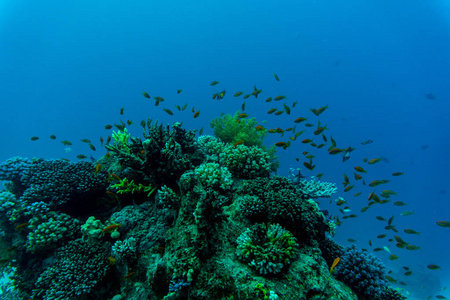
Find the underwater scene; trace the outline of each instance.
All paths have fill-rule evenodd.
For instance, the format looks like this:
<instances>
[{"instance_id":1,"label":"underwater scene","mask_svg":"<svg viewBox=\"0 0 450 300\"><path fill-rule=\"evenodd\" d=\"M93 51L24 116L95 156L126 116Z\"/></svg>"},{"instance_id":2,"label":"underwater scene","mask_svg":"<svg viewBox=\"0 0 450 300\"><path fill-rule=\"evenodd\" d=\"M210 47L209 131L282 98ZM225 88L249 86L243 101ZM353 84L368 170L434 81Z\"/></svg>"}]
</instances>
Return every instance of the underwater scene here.
<instances>
[{"instance_id":1,"label":"underwater scene","mask_svg":"<svg viewBox=\"0 0 450 300\"><path fill-rule=\"evenodd\" d=\"M4 0L0 2L0 89L2 129L0 133L0 299L47 300L79 299L132 300L150 299L303 300L399 300L450 299L450 159L448 153L450 146L450 2L442 0L380 1L341 0L147 1L34 1Z\"/></svg>"}]
</instances>

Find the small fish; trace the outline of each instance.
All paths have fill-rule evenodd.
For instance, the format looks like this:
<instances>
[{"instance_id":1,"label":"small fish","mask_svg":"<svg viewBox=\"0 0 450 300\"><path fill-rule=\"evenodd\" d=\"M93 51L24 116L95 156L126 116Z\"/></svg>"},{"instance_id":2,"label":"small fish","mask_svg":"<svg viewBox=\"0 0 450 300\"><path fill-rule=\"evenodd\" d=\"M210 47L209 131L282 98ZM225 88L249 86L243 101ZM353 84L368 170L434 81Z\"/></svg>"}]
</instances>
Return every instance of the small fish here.
<instances>
[{"instance_id":1,"label":"small fish","mask_svg":"<svg viewBox=\"0 0 450 300\"><path fill-rule=\"evenodd\" d=\"M145 98L151 98L149 94L147 92L143 91L142 93Z\"/></svg>"},{"instance_id":2,"label":"small fish","mask_svg":"<svg viewBox=\"0 0 450 300\"><path fill-rule=\"evenodd\" d=\"M285 112L283 111L278 111L274 113L276 114L274 115L278 115L277 116L282 114L283 113Z\"/></svg>"},{"instance_id":3,"label":"small fish","mask_svg":"<svg viewBox=\"0 0 450 300\"><path fill-rule=\"evenodd\" d=\"M409 250L415 251L416 250L421 250L419 246L411 245L406 245L406 249Z\"/></svg>"},{"instance_id":4,"label":"small fish","mask_svg":"<svg viewBox=\"0 0 450 300\"><path fill-rule=\"evenodd\" d=\"M315 165L313 165L307 162L303 162L303 164L308 170L312 171L315 167Z\"/></svg>"},{"instance_id":5,"label":"small fish","mask_svg":"<svg viewBox=\"0 0 450 300\"><path fill-rule=\"evenodd\" d=\"M448 221L438 221L435 223L439 226L443 227L450 228L450 222Z\"/></svg>"},{"instance_id":6,"label":"small fish","mask_svg":"<svg viewBox=\"0 0 450 300\"><path fill-rule=\"evenodd\" d=\"M300 123L307 120L307 118L301 117L300 117L296 119L295 118L294 123Z\"/></svg>"},{"instance_id":7,"label":"small fish","mask_svg":"<svg viewBox=\"0 0 450 300\"><path fill-rule=\"evenodd\" d=\"M111 136L108 136L106 143L108 145L111 141Z\"/></svg>"},{"instance_id":8,"label":"small fish","mask_svg":"<svg viewBox=\"0 0 450 300\"><path fill-rule=\"evenodd\" d=\"M347 192L354 188L354 185L349 185L351 186L347 186L344 190L344 192Z\"/></svg>"},{"instance_id":9,"label":"small fish","mask_svg":"<svg viewBox=\"0 0 450 300\"><path fill-rule=\"evenodd\" d=\"M121 226L123 225L120 223L118 224L113 224L106 227L101 231L104 233L110 233L116 230Z\"/></svg>"},{"instance_id":10,"label":"small fish","mask_svg":"<svg viewBox=\"0 0 450 300\"><path fill-rule=\"evenodd\" d=\"M17 226L15 228L16 231L22 230L28 226L30 224L28 223L22 223Z\"/></svg>"},{"instance_id":11,"label":"small fish","mask_svg":"<svg viewBox=\"0 0 450 300\"><path fill-rule=\"evenodd\" d=\"M111 266L115 264L116 263L116 259L112 256L109 256L108 259L109 263Z\"/></svg>"},{"instance_id":12,"label":"small fish","mask_svg":"<svg viewBox=\"0 0 450 300\"><path fill-rule=\"evenodd\" d=\"M203 126L199 131L199 135L202 135L204 130Z\"/></svg>"},{"instance_id":13,"label":"small fish","mask_svg":"<svg viewBox=\"0 0 450 300\"><path fill-rule=\"evenodd\" d=\"M129 274L121 278L121 280L124 280L132 278L135 274L135 272L130 272Z\"/></svg>"},{"instance_id":14,"label":"small fish","mask_svg":"<svg viewBox=\"0 0 450 300\"><path fill-rule=\"evenodd\" d=\"M407 204L401 201L396 201L392 203L394 204L392 205L399 206L406 206Z\"/></svg>"},{"instance_id":15,"label":"small fish","mask_svg":"<svg viewBox=\"0 0 450 300\"><path fill-rule=\"evenodd\" d=\"M34 137L31 137L31 141L35 141L39 139L40 138L36 136L32 136Z\"/></svg>"},{"instance_id":16,"label":"small fish","mask_svg":"<svg viewBox=\"0 0 450 300\"><path fill-rule=\"evenodd\" d=\"M313 141L310 139L304 139L302 142L302 143L307 144L307 143L311 143Z\"/></svg>"},{"instance_id":17,"label":"small fish","mask_svg":"<svg viewBox=\"0 0 450 300\"><path fill-rule=\"evenodd\" d=\"M50 139L55 140L56 138L56 136L54 135L50 135Z\"/></svg>"},{"instance_id":18,"label":"small fish","mask_svg":"<svg viewBox=\"0 0 450 300\"><path fill-rule=\"evenodd\" d=\"M345 162L350 159L350 155L353 150L355 150L355 148L349 147L345 149L344 148L343 161L344 162Z\"/></svg>"},{"instance_id":19,"label":"small fish","mask_svg":"<svg viewBox=\"0 0 450 300\"><path fill-rule=\"evenodd\" d=\"M386 237L388 235L384 234L381 234L376 237L380 239L381 239Z\"/></svg>"},{"instance_id":20,"label":"small fish","mask_svg":"<svg viewBox=\"0 0 450 300\"><path fill-rule=\"evenodd\" d=\"M412 229L404 229L404 232L408 234L413 234L420 235L420 233Z\"/></svg>"},{"instance_id":21,"label":"small fish","mask_svg":"<svg viewBox=\"0 0 450 300\"><path fill-rule=\"evenodd\" d=\"M193 117L196 118L199 116L200 112L201 111L198 111L194 113Z\"/></svg>"},{"instance_id":22,"label":"small fish","mask_svg":"<svg viewBox=\"0 0 450 300\"><path fill-rule=\"evenodd\" d=\"M310 108L311 113L312 112L317 116L318 116L325 111L328 107L328 105L325 105L327 106L321 107L317 109Z\"/></svg>"},{"instance_id":23,"label":"small fish","mask_svg":"<svg viewBox=\"0 0 450 300\"><path fill-rule=\"evenodd\" d=\"M272 97L268 97L265 101L266 102L270 102L274 99Z\"/></svg>"},{"instance_id":24,"label":"small fish","mask_svg":"<svg viewBox=\"0 0 450 300\"><path fill-rule=\"evenodd\" d=\"M123 122L120 123L122 124L114 124L114 125L118 130L123 131L124 131L125 127L125 123Z\"/></svg>"},{"instance_id":25,"label":"small fish","mask_svg":"<svg viewBox=\"0 0 450 300\"><path fill-rule=\"evenodd\" d=\"M173 106L179 111L181 111L181 107L178 105Z\"/></svg>"},{"instance_id":26,"label":"small fish","mask_svg":"<svg viewBox=\"0 0 450 300\"><path fill-rule=\"evenodd\" d=\"M384 184L389 182L389 180L375 180L369 183L369 187L375 187L379 185Z\"/></svg>"},{"instance_id":27,"label":"small fish","mask_svg":"<svg viewBox=\"0 0 450 300\"><path fill-rule=\"evenodd\" d=\"M105 129L108 130L112 128L112 125L108 124L109 125L105 125Z\"/></svg>"},{"instance_id":28,"label":"small fish","mask_svg":"<svg viewBox=\"0 0 450 300\"><path fill-rule=\"evenodd\" d=\"M392 176L400 176L404 174L403 172L396 172L392 173Z\"/></svg>"},{"instance_id":29,"label":"small fish","mask_svg":"<svg viewBox=\"0 0 450 300\"><path fill-rule=\"evenodd\" d=\"M392 217L388 219L388 225L391 225L393 223L394 217L393 215Z\"/></svg>"},{"instance_id":30,"label":"small fish","mask_svg":"<svg viewBox=\"0 0 450 300\"><path fill-rule=\"evenodd\" d=\"M316 130L314 131L314 135L318 135L322 133L323 131L327 129L326 126L328 125L322 126L321 125L319 120L318 125L318 126Z\"/></svg>"},{"instance_id":31,"label":"small fish","mask_svg":"<svg viewBox=\"0 0 450 300\"><path fill-rule=\"evenodd\" d=\"M329 152L330 155L333 155L343 152L343 149L338 148L334 148L333 150L332 148Z\"/></svg>"},{"instance_id":32,"label":"small fish","mask_svg":"<svg viewBox=\"0 0 450 300\"><path fill-rule=\"evenodd\" d=\"M120 111L120 115L123 115L124 111L124 108L121 108Z\"/></svg>"},{"instance_id":33,"label":"small fish","mask_svg":"<svg viewBox=\"0 0 450 300\"><path fill-rule=\"evenodd\" d=\"M406 276L410 276L412 273L412 271L408 271L403 274Z\"/></svg>"},{"instance_id":34,"label":"small fish","mask_svg":"<svg viewBox=\"0 0 450 300\"><path fill-rule=\"evenodd\" d=\"M75 157L79 158L77 159L85 159L88 157L86 156L81 154Z\"/></svg>"},{"instance_id":35,"label":"small fish","mask_svg":"<svg viewBox=\"0 0 450 300\"><path fill-rule=\"evenodd\" d=\"M274 97L273 100L278 101L282 100L286 98L286 96L279 95L279 96Z\"/></svg>"},{"instance_id":36,"label":"small fish","mask_svg":"<svg viewBox=\"0 0 450 300\"><path fill-rule=\"evenodd\" d=\"M157 101L155 102L158 102L159 105L159 102L163 102L166 100L164 98L159 96L156 96L152 98L155 100Z\"/></svg>"},{"instance_id":37,"label":"small fish","mask_svg":"<svg viewBox=\"0 0 450 300\"><path fill-rule=\"evenodd\" d=\"M281 147L284 149L285 149L290 146L290 142L278 142L274 144L276 145L274 146Z\"/></svg>"},{"instance_id":38,"label":"small fish","mask_svg":"<svg viewBox=\"0 0 450 300\"><path fill-rule=\"evenodd\" d=\"M371 206L365 206L367 207L363 207L361 210L361 212L363 212L367 211L370 207Z\"/></svg>"},{"instance_id":39,"label":"small fish","mask_svg":"<svg viewBox=\"0 0 450 300\"><path fill-rule=\"evenodd\" d=\"M354 173L354 179L357 180L361 180L362 178L362 176L358 174Z\"/></svg>"},{"instance_id":40,"label":"small fish","mask_svg":"<svg viewBox=\"0 0 450 300\"><path fill-rule=\"evenodd\" d=\"M103 147L104 140L103 137L100 137L101 147Z\"/></svg>"},{"instance_id":41,"label":"small fish","mask_svg":"<svg viewBox=\"0 0 450 300\"><path fill-rule=\"evenodd\" d=\"M259 97L258 96L262 91L262 89L258 90L256 87L256 84L254 87L254 91L250 94L256 97L255 98Z\"/></svg>"},{"instance_id":42,"label":"small fish","mask_svg":"<svg viewBox=\"0 0 450 300\"><path fill-rule=\"evenodd\" d=\"M440 266L434 264L430 264L426 267L431 270L436 270L440 269Z\"/></svg>"},{"instance_id":43,"label":"small fish","mask_svg":"<svg viewBox=\"0 0 450 300\"><path fill-rule=\"evenodd\" d=\"M240 118L245 118L249 116L245 113L242 113L237 116Z\"/></svg>"},{"instance_id":44,"label":"small fish","mask_svg":"<svg viewBox=\"0 0 450 300\"><path fill-rule=\"evenodd\" d=\"M408 216L414 214L414 211L405 211L400 214L402 216Z\"/></svg>"},{"instance_id":45,"label":"small fish","mask_svg":"<svg viewBox=\"0 0 450 300\"><path fill-rule=\"evenodd\" d=\"M212 86L214 86L220 83L219 81L213 81L209 84Z\"/></svg>"},{"instance_id":46,"label":"small fish","mask_svg":"<svg viewBox=\"0 0 450 300\"><path fill-rule=\"evenodd\" d=\"M367 173L363 168L359 166L355 166L354 168L357 172L366 173Z\"/></svg>"},{"instance_id":47,"label":"small fish","mask_svg":"<svg viewBox=\"0 0 450 300\"><path fill-rule=\"evenodd\" d=\"M357 193L356 193L352 196L356 197L360 196L362 193L363 192L359 192Z\"/></svg>"},{"instance_id":48,"label":"small fish","mask_svg":"<svg viewBox=\"0 0 450 300\"><path fill-rule=\"evenodd\" d=\"M374 164L382 160L382 157L378 158L375 158L368 161L368 164Z\"/></svg>"},{"instance_id":49,"label":"small fish","mask_svg":"<svg viewBox=\"0 0 450 300\"><path fill-rule=\"evenodd\" d=\"M393 260L397 260L399 257L397 255L393 254L392 253L389 257L389 259L393 261Z\"/></svg>"},{"instance_id":50,"label":"small fish","mask_svg":"<svg viewBox=\"0 0 450 300\"><path fill-rule=\"evenodd\" d=\"M88 139L82 139L81 141L85 143L90 143L92 142Z\"/></svg>"},{"instance_id":51,"label":"small fish","mask_svg":"<svg viewBox=\"0 0 450 300\"><path fill-rule=\"evenodd\" d=\"M89 142L89 146L92 151L96 151L96 149L94 145L90 143Z\"/></svg>"},{"instance_id":52,"label":"small fish","mask_svg":"<svg viewBox=\"0 0 450 300\"><path fill-rule=\"evenodd\" d=\"M280 81L279 76L278 78L277 74L273 73L273 75L276 81Z\"/></svg>"},{"instance_id":53,"label":"small fish","mask_svg":"<svg viewBox=\"0 0 450 300\"><path fill-rule=\"evenodd\" d=\"M127 120L127 125L129 125L129 126L133 124L132 120Z\"/></svg>"},{"instance_id":54,"label":"small fish","mask_svg":"<svg viewBox=\"0 0 450 300\"><path fill-rule=\"evenodd\" d=\"M291 112L289 106L288 106L285 104L283 104L285 111L289 116Z\"/></svg>"},{"instance_id":55,"label":"small fish","mask_svg":"<svg viewBox=\"0 0 450 300\"><path fill-rule=\"evenodd\" d=\"M171 110L164 108L163 107L163 112L164 110L167 114L172 115L173 115L173 112Z\"/></svg>"},{"instance_id":56,"label":"small fish","mask_svg":"<svg viewBox=\"0 0 450 300\"><path fill-rule=\"evenodd\" d=\"M258 125L254 128L258 131L262 131L265 130L263 126L259 125Z\"/></svg>"},{"instance_id":57,"label":"small fish","mask_svg":"<svg viewBox=\"0 0 450 300\"><path fill-rule=\"evenodd\" d=\"M436 295L436 298L439 299L448 299L448 298L442 295ZM429 97L428 99L430 99Z\"/></svg>"},{"instance_id":58,"label":"small fish","mask_svg":"<svg viewBox=\"0 0 450 300\"><path fill-rule=\"evenodd\" d=\"M95 173L97 174L103 170L103 166L99 163L98 163L95 168L94 174Z\"/></svg>"},{"instance_id":59,"label":"small fish","mask_svg":"<svg viewBox=\"0 0 450 300\"><path fill-rule=\"evenodd\" d=\"M177 94L179 94L184 90L181 89L177 89Z\"/></svg>"},{"instance_id":60,"label":"small fish","mask_svg":"<svg viewBox=\"0 0 450 300\"><path fill-rule=\"evenodd\" d=\"M238 97L242 95L244 93L240 91L238 93L237 91L234 95L234 97Z\"/></svg>"},{"instance_id":61,"label":"small fish","mask_svg":"<svg viewBox=\"0 0 450 300\"><path fill-rule=\"evenodd\" d=\"M369 140L371 139L367 140L363 142L359 143L362 145L367 145L373 143L373 140Z\"/></svg>"},{"instance_id":62,"label":"small fish","mask_svg":"<svg viewBox=\"0 0 450 300\"><path fill-rule=\"evenodd\" d=\"M340 257L337 257L333 262L330 268L330 273L333 273L335 266L339 263L340 259Z\"/></svg>"},{"instance_id":63,"label":"small fish","mask_svg":"<svg viewBox=\"0 0 450 300\"><path fill-rule=\"evenodd\" d=\"M250 97L251 95L252 94L247 94L243 96L243 99L246 99Z\"/></svg>"},{"instance_id":64,"label":"small fish","mask_svg":"<svg viewBox=\"0 0 450 300\"><path fill-rule=\"evenodd\" d=\"M187 108L188 104L187 102L181 109L183 111Z\"/></svg>"},{"instance_id":65,"label":"small fish","mask_svg":"<svg viewBox=\"0 0 450 300\"><path fill-rule=\"evenodd\" d=\"M314 125L310 123L305 123L305 127L313 127Z\"/></svg>"},{"instance_id":66,"label":"small fish","mask_svg":"<svg viewBox=\"0 0 450 300\"><path fill-rule=\"evenodd\" d=\"M271 114L277 111L277 109L276 108L272 108L266 113Z\"/></svg>"}]
</instances>

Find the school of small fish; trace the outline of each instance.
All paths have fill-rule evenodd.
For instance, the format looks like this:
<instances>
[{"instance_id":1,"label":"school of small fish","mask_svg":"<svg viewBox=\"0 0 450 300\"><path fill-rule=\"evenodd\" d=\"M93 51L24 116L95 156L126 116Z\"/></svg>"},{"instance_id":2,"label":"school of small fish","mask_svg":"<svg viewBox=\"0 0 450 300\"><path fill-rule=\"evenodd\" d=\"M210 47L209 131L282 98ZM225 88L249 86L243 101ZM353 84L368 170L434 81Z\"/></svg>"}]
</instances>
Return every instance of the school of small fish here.
<instances>
[{"instance_id":1,"label":"school of small fish","mask_svg":"<svg viewBox=\"0 0 450 300\"><path fill-rule=\"evenodd\" d=\"M264 91L255 85L252 90L247 93L243 91L236 91L231 97L246 100L253 96L258 101L258 105L270 105L266 113L270 115L292 117L292 127L284 128L267 128L260 124L254 129L279 136L279 141L274 143L275 147L285 150L294 145L299 136L310 131L311 135L298 142L301 147L311 147L309 151L302 151L303 158L297 157L295 160L312 173L318 164L313 160L316 156L310 152L324 148L329 155L342 157L343 164L351 160L351 153L359 150L352 147L339 147L333 136L326 134L329 124L323 125L318 118L330 108L328 104L318 107L309 109L311 116L298 115L295 111L297 100L290 103L288 95L273 95L265 99L257 98ZM361 214L376 206L391 204L398 207L404 207L408 204L400 200L393 201L392 197L397 197L397 193L384 187L394 181L396 177L404 175L404 172L398 171L393 172L388 178L371 178L370 173L377 164L387 160L382 157L368 157L359 162L353 162L353 174L343 174L342 184L345 195L355 188L356 193L352 195L357 202L367 201L366 205L360 210ZM388 252L390 261L401 259L401 251L420 251L420 246L411 244L407 241L410 236L419 236L420 232L410 228L400 229L394 222L395 216L378 215L373 223L383 222L385 232L381 233L373 238L368 240L368 244L373 252L384 251ZM357 218L357 214L351 213L350 200L340 197L334 201L330 200L330 204L334 204L341 215L331 216L337 226L341 226L343 220ZM126 122L114 123L104 125L104 130L111 130L115 128L122 131L133 124L132 119ZM179 103L174 105L175 110L165 107L161 108L167 115L172 116L179 112L183 112L190 106L186 103L181 107ZM141 94L146 98L154 101L155 107L162 103L168 103L172 102L159 96L152 96L144 90ZM240 105L241 109L237 122L250 117L245 111L247 102L243 101ZM223 100L228 92L224 89L212 93L212 100ZM367 200L357 198L364 193L358 189L364 187L374 188L367 196ZM111 134L106 135L108 136L99 138L101 148L111 143ZM201 110L192 106L190 112L194 119L201 117ZM103 229L103 233L110 233L118 228L122 224L113 224ZM389 282L403 285L407 284L390 276L392 269L386 277ZM80 141L87 144L91 151L96 151L96 148L91 140L84 138ZM438 220L435 225L445 228L450 228L450 221ZM403 266L403 276L410 276L415 273L409 266ZM119 200L119 196L110 191L105 192L114 202ZM440 266L430 262L426 267L431 270L441 270ZM406 210L399 214L403 217L413 215L415 210ZM369 139L359 143L363 147L373 144L373 140ZM61 140L62 146L73 146L72 142L65 140ZM102 172L103 166L97 163L94 173ZM121 181L115 174L109 174L109 180ZM15 230L21 230L27 227L28 223L18 225ZM213 81L209 84L212 88L220 85L220 81ZM80 154L76 156L79 160L87 159L88 155ZM334 266L340 261L337 257L329 271L334 272ZM34 142L39 140L39 136L32 136L30 140ZM273 72L274 79L279 83L280 77ZM123 116L126 109L122 107L118 113ZM122 279L127 279L134 275L133 271ZM144 129L147 123L143 119L140 124ZM57 140L56 135L49 135L51 140ZM437 295L436 299L448 299L444 296ZM183 89L176 89L176 95L182 93ZM233 145L236 147L245 141L238 141ZM348 238L349 242L356 243L356 239ZM380 247L374 244L384 242L384 246ZM324 174L318 174L314 176L320 179ZM199 134L203 134L203 128L200 128ZM283 101L281 105L277 105L278 101ZM398 253L394 254L394 245ZM109 157L109 153L106 153L105 157ZM114 264L113 259L109 263Z\"/></svg>"}]
</instances>

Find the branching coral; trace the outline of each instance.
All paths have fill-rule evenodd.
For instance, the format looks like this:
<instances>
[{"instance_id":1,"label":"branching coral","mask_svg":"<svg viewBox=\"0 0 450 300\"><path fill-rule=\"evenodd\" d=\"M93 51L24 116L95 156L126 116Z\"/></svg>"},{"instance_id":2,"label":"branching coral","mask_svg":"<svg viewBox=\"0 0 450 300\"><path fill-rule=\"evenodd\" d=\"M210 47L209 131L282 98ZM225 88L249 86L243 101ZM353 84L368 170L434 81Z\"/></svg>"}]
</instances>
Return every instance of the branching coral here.
<instances>
[{"instance_id":1,"label":"branching coral","mask_svg":"<svg viewBox=\"0 0 450 300\"><path fill-rule=\"evenodd\" d=\"M249 146L262 146L263 139L267 136L267 130L257 130L256 127L258 124L255 118L239 118L239 111L232 116L228 114L218 118L213 119L210 124L214 131L214 135L220 139L224 142L234 144L242 141L244 145Z\"/></svg>"}]
</instances>

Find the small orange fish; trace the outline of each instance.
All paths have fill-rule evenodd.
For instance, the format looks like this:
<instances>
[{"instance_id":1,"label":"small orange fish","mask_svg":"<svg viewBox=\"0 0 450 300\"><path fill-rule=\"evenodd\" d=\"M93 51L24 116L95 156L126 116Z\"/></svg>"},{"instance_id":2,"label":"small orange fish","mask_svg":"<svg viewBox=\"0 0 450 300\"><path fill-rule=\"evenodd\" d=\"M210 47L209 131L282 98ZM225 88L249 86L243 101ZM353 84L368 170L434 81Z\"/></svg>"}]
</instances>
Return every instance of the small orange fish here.
<instances>
[{"instance_id":1,"label":"small orange fish","mask_svg":"<svg viewBox=\"0 0 450 300\"><path fill-rule=\"evenodd\" d=\"M106 194L113 199L118 200L118 196L114 193L110 191L106 191Z\"/></svg>"},{"instance_id":2,"label":"small orange fish","mask_svg":"<svg viewBox=\"0 0 450 300\"><path fill-rule=\"evenodd\" d=\"M197 118L199 116L200 112L201 111L196 111L198 112L194 112L196 113L192 116L195 118Z\"/></svg>"},{"instance_id":3,"label":"small orange fish","mask_svg":"<svg viewBox=\"0 0 450 300\"><path fill-rule=\"evenodd\" d=\"M340 259L340 257L337 257L333 262L330 268L330 272L331 274L334 270L335 266L339 263Z\"/></svg>"},{"instance_id":4,"label":"small orange fish","mask_svg":"<svg viewBox=\"0 0 450 300\"><path fill-rule=\"evenodd\" d=\"M95 168L95 172L93 172L97 174L103 170L103 166L99 163L98 163Z\"/></svg>"},{"instance_id":5,"label":"small orange fish","mask_svg":"<svg viewBox=\"0 0 450 300\"><path fill-rule=\"evenodd\" d=\"M140 153L141 155L145 155L146 151L145 153L145 150L141 150Z\"/></svg>"},{"instance_id":6,"label":"small orange fish","mask_svg":"<svg viewBox=\"0 0 450 300\"><path fill-rule=\"evenodd\" d=\"M237 91L234 95L234 97L238 97L242 95L244 93L240 91L238 93Z\"/></svg>"},{"instance_id":7,"label":"small orange fish","mask_svg":"<svg viewBox=\"0 0 450 300\"><path fill-rule=\"evenodd\" d=\"M110 265L114 265L116 263L116 259L112 256L109 256L108 259Z\"/></svg>"},{"instance_id":8,"label":"small orange fish","mask_svg":"<svg viewBox=\"0 0 450 300\"><path fill-rule=\"evenodd\" d=\"M272 108L266 113L271 114L277 111L277 109L276 108Z\"/></svg>"},{"instance_id":9,"label":"small orange fish","mask_svg":"<svg viewBox=\"0 0 450 300\"><path fill-rule=\"evenodd\" d=\"M101 146L103 147L104 140L101 136L100 138Z\"/></svg>"},{"instance_id":10,"label":"small orange fish","mask_svg":"<svg viewBox=\"0 0 450 300\"><path fill-rule=\"evenodd\" d=\"M330 150L329 149L329 154L332 155L333 155L343 152L343 150L339 148L334 148Z\"/></svg>"},{"instance_id":11,"label":"small orange fish","mask_svg":"<svg viewBox=\"0 0 450 300\"><path fill-rule=\"evenodd\" d=\"M363 168L359 166L355 166L354 168L357 172L366 173L367 173Z\"/></svg>"},{"instance_id":12,"label":"small orange fish","mask_svg":"<svg viewBox=\"0 0 450 300\"><path fill-rule=\"evenodd\" d=\"M242 141L239 141L235 143L234 144L235 149L238 145L241 145L245 142L241 140Z\"/></svg>"},{"instance_id":13,"label":"small orange fish","mask_svg":"<svg viewBox=\"0 0 450 300\"><path fill-rule=\"evenodd\" d=\"M237 116L240 118L245 118L249 116L245 113L242 113Z\"/></svg>"},{"instance_id":14,"label":"small orange fish","mask_svg":"<svg viewBox=\"0 0 450 300\"><path fill-rule=\"evenodd\" d=\"M104 233L110 233L116 230L121 226L123 225L120 223L118 224L113 224L106 227L101 231Z\"/></svg>"},{"instance_id":15,"label":"small orange fish","mask_svg":"<svg viewBox=\"0 0 450 300\"><path fill-rule=\"evenodd\" d=\"M294 123L300 123L307 120L307 118L301 117L300 117L296 119L295 118Z\"/></svg>"},{"instance_id":16,"label":"small orange fish","mask_svg":"<svg viewBox=\"0 0 450 300\"><path fill-rule=\"evenodd\" d=\"M111 136L108 136L106 143L108 145L109 144L111 140Z\"/></svg>"},{"instance_id":17,"label":"small orange fish","mask_svg":"<svg viewBox=\"0 0 450 300\"><path fill-rule=\"evenodd\" d=\"M213 94L212 99L216 99L218 95L218 93L214 93L216 94Z\"/></svg>"},{"instance_id":18,"label":"small orange fish","mask_svg":"<svg viewBox=\"0 0 450 300\"><path fill-rule=\"evenodd\" d=\"M110 177L116 180L121 181L120 177L119 177L115 174L113 173L109 176L112 176Z\"/></svg>"},{"instance_id":19,"label":"small orange fish","mask_svg":"<svg viewBox=\"0 0 450 300\"><path fill-rule=\"evenodd\" d=\"M440 266L433 264L431 264L426 267L431 270L436 270L440 269Z\"/></svg>"},{"instance_id":20,"label":"small orange fish","mask_svg":"<svg viewBox=\"0 0 450 300\"><path fill-rule=\"evenodd\" d=\"M271 102L272 101L272 97L268 97L265 102Z\"/></svg>"},{"instance_id":21,"label":"small orange fish","mask_svg":"<svg viewBox=\"0 0 450 300\"><path fill-rule=\"evenodd\" d=\"M347 186L344 190L344 192L347 192L354 188L354 185L350 185L352 186Z\"/></svg>"},{"instance_id":22,"label":"small orange fish","mask_svg":"<svg viewBox=\"0 0 450 300\"><path fill-rule=\"evenodd\" d=\"M382 160L382 158L375 158L370 160L369 159L368 164L374 164Z\"/></svg>"},{"instance_id":23,"label":"small orange fish","mask_svg":"<svg viewBox=\"0 0 450 300\"><path fill-rule=\"evenodd\" d=\"M436 223L438 226L450 228L450 222L448 221L437 221Z\"/></svg>"},{"instance_id":24,"label":"small orange fish","mask_svg":"<svg viewBox=\"0 0 450 300\"><path fill-rule=\"evenodd\" d=\"M305 139L301 142L305 144L312 142L312 140L310 139Z\"/></svg>"},{"instance_id":25,"label":"small orange fish","mask_svg":"<svg viewBox=\"0 0 450 300\"><path fill-rule=\"evenodd\" d=\"M108 125L110 124L106 125L105 124L105 129L108 130L112 128L112 125Z\"/></svg>"},{"instance_id":26,"label":"small orange fish","mask_svg":"<svg viewBox=\"0 0 450 300\"><path fill-rule=\"evenodd\" d=\"M22 223L15 227L15 230L20 231L18 230L22 230L30 224L28 223Z\"/></svg>"},{"instance_id":27,"label":"small orange fish","mask_svg":"<svg viewBox=\"0 0 450 300\"><path fill-rule=\"evenodd\" d=\"M285 112L283 111L278 111L274 113L276 114L274 115L278 115L277 116L282 114L283 113Z\"/></svg>"},{"instance_id":28,"label":"small orange fish","mask_svg":"<svg viewBox=\"0 0 450 300\"><path fill-rule=\"evenodd\" d=\"M404 174L403 172L396 172L392 173L392 176L400 176Z\"/></svg>"},{"instance_id":29,"label":"small orange fish","mask_svg":"<svg viewBox=\"0 0 450 300\"><path fill-rule=\"evenodd\" d=\"M264 129L264 127L260 125L259 125L254 128L258 131L263 131Z\"/></svg>"},{"instance_id":30,"label":"small orange fish","mask_svg":"<svg viewBox=\"0 0 450 300\"><path fill-rule=\"evenodd\" d=\"M120 279L123 280L124 280L132 278L135 274L135 272L132 272L122 278Z\"/></svg>"}]
</instances>

